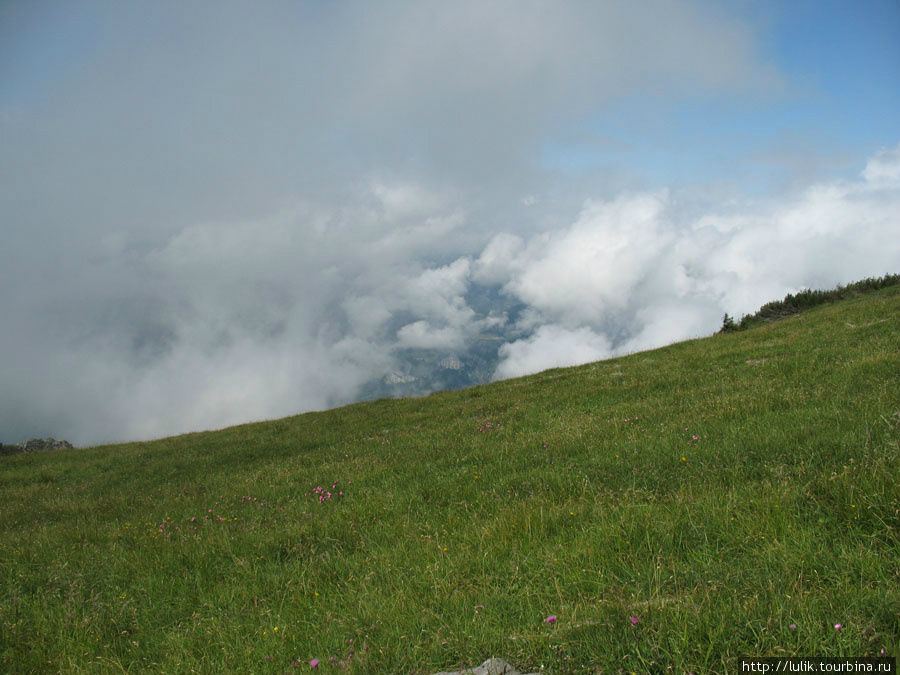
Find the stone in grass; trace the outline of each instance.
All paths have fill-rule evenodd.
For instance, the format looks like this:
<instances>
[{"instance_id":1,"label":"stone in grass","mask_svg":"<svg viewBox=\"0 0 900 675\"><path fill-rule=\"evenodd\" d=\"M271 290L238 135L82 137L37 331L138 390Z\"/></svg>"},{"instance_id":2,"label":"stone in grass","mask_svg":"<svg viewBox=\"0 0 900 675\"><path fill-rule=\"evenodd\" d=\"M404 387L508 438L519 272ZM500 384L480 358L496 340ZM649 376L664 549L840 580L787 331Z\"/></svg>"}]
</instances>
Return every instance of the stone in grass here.
<instances>
[{"instance_id":1,"label":"stone in grass","mask_svg":"<svg viewBox=\"0 0 900 675\"><path fill-rule=\"evenodd\" d=\"M51 438L40 439L34 438L18 444L18 448L23 452L46 451L64 449L73 449L73 445L69 442L65 440L58 440Z\"/></svg>"},{"instance_id":2,"label":"stone in grass","mask_svg":"<svg viewBox=\"0 0 900 675\"><path fill-rule=\"evenodd\" d=\"M487 660L479 666L474 668L457 671L442 671L434 675L524 675L503 659L496 658L492 658Z\"/></svg>"}]
</instances>

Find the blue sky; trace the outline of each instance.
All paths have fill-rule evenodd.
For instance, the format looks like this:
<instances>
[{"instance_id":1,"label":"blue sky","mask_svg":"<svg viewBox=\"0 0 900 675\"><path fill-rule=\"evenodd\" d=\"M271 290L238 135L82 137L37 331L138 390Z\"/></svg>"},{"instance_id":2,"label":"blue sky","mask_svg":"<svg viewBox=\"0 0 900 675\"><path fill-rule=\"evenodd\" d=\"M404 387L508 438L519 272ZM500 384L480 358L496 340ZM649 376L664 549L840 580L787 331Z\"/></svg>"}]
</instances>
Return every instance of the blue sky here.
<instances>
[{"instance_id":1,"label":"blue sky","mask_svg":"<svg viewBox=\"0 0 900 675\"><path fill-rule=\"evenodd\" d=\"M725 311L736 317L786 293L900 272L900 2L883 1L531 0L388 0L136 3L39 1L0 4L0 315L15 331L0 331L0 442L55 435L78 443L147 438L330 407L376 392L423 394L448 381L438 363L462 363L453 381L498 379L612 356L715 332Z\"/></svg>"},{"instance_id":2,"label":"blue sky","mask_svg":"<svg viewBox=\"0 0 900 675\"><path fill-rule=\"evenodd\" d=\"M610 169L644 185L675 185L736 180L746 189L762 195L806 179L856 174L870 154L900 137L900 4L894 0L843 1L839 0L798 0L790 2L698 3L697 8L725 12L748 29L756 57L782 78L778 86L741 92L696 88L658 93L651 88L622 93L586 115L549 129L539 146L539 161L545 168L578 174ZM168 36L166 9L145 11L139 16L127 16L99 3L7 3L0 11L0 104L24 114L47 113L80 73L117 54L128 41L134 50L165 49ZM314 2L287 9L291 21L308 21L323 10ZM190 31L190 19L179 30Z\"/></svg>"},{"instance_id":3,"label":"blue sky","mask_svg":"<svg viewBox=\"0 0 900 675\"><path fill-rule=\"evenodd\" d=\"M789 2L749 2L741 9L746 21L753 26L761 58L771 63L783 79L783 89L735 97L713 94L686 97L654 97L642 92L619 101L610 109L583 122L572 143L548 142L543 159L548 165L577 173L595 168L624 167L649 184L676 185L736 178L748 190L765 193L802 179L856 175L869 155L900 137L900 3L889 0L866 2L800 0ZM808 161L791 161L787 155L800 155ZM591 147L591 136L599 147Z\"/></svg>"}]
</instances>

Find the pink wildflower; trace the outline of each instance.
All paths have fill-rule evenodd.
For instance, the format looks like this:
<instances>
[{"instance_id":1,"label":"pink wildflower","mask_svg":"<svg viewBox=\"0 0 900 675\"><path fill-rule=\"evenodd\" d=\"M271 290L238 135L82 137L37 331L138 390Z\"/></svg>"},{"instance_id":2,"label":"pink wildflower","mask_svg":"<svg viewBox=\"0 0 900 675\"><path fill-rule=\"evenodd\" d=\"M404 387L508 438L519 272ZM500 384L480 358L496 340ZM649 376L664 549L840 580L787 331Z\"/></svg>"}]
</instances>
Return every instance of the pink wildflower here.
<instances>
[{"instance_id":1,"label":"pink wildflower","mask_svg":"<svg viewBox=\"0 0 900 675\"><path fill-rule=\"evenodd\" d=\"M639 622L639 618L636 616L632 616L631 618L630 616L630 620L633 625L637 625Z\"/></svg>"},{"instance_id":2,"label":"pink wildflower","mask_svg":"<svg viewBox=\"0 0 900 675\"><path fill-rule=\"evenodd\" d=\"M550 615L552 616L548 616L545 620L546 623L551 624L555 623L557 619L558 618L554 615Z\"/></svg>"},{"instance_id":3,"label":"pink wildflower","mask_svg":"<svg viewBox=\"0 0 900 675\"><path fill-rule=\"evenodd\" d=\"M319 661L316 657L309 662L310 668L315 668L319 665Z\"/></svg>"}]
</instances>

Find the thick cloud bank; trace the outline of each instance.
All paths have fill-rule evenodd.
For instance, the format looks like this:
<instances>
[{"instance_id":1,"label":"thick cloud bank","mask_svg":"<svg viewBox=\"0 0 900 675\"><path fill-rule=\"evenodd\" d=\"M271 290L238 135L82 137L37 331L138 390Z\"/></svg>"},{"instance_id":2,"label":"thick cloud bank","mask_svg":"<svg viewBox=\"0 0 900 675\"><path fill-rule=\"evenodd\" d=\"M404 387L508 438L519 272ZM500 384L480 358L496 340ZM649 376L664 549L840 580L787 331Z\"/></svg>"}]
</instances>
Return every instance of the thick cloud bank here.
<instances>
[{"instance_id":1,"label":"thick cloud bank","mask_svg":"<svg viewBox=\"0 0 900 675\"><path fill-rule=\"evenodd\" d=\"M496 235L474 265L479 275L525 303L530 310L522 321L524 331L539 326L532 335L501 347L497 378L523 374L552 366L585 362L595 358L641 350L714 332L725 312L738 315L752 312L765 302L805 288L829 288L839 283L900 270L900 170L900 147L882 151L869 160L859 180L816 184L778 204L743 204L740 211L709 212L682 222L676 208L677 197L668 192L629 195L607 202L588 201L571 227L538 235L527 241L507 234Z\"/></svg>"},{"instance_id":2,"label":"thick cloud bank","mask_svg":"<svg viewBox=\"0 0 900 675\"><path fill-rule=\"evenodd\" d=\"M820 287L900 270L900 149L894 147L871 158L859 179L816 184L778 203L745 204L684 219L673 192L661 191L586 202L569 225L526 237L498 232L481 249L437 265L428 263L440 241L471 226L457 204L435 196L411 198L407 188L372 188L370 209L333 212L305 204L259 221L205 223L185 228L147 252L116 239L97 252L91 268L68 280L23 276L8 281L21 291L6 301L6 316L16 317L3 334L4 352L22 356L4 362L3 412L3 429L47 429L78 442L154 436L279 416L354 400L371 381L414 382L409 360L430 351L437 355L430 367L446 370L466 361L479 338L494 336L495 364L481 379L510 377L604 358L715 332L725 311L739 315L803 287ZM495 301L478 302L479 293Z\"/></svg>"},{"instance_id":3,"label":"thick cloud bank","mask_svg":"<svg viewBox=\"0 0 900 675\"><path fill-rule=\"evenodd\" d=\"M693 144L690 134L645 159L639 137L666 145L669 114L688 107L721 115L721 135L701 136L701 145L732 136L770 139L775 134L745 121L788 101L794 84L767 54L759 16L735 7L692 0L596 3L560 0L322 2L110 3L7 3L0 11L0 442L38 436L66 438L77 444L156 437L319 409L367 397L423 393L592 360L714 332L724 312L739 315L787 292L899 271L900 149L883 150L852 180L805 179L806 189L752 200L740 193L744 172L722 177L730 191L700 174L678 183L635 170ZM708 126L702 115L684 128Z\"/></svg>"}]
</instances>

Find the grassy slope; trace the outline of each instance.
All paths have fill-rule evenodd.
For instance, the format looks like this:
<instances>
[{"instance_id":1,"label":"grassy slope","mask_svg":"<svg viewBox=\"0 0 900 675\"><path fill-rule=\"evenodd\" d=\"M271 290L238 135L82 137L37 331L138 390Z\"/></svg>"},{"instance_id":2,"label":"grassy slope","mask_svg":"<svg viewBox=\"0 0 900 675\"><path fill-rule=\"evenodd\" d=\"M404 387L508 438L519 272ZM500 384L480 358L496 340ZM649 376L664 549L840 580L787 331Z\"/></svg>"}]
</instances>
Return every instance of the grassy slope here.
<instances>
[{"instance_id":1,"label":"grassy slope","mask_svg":"<svg viewBox=\"0 0 900 675\"><path fill-rule=\"evenodd\" d=\"M875 655L900 649L900 290L893 287L738 334L719 335L622 358L420 399L375 401L325 412L148 442L1 458L0 471L0 670L123 670L290 672L318 657L320 671L427 672L503 656L524 670L545 666L552 672L643 671L672 666L676 672L728 672L739 655ZM320 484L335 495L320 503L314 491Z\"/></svg>"}]
</instances>

